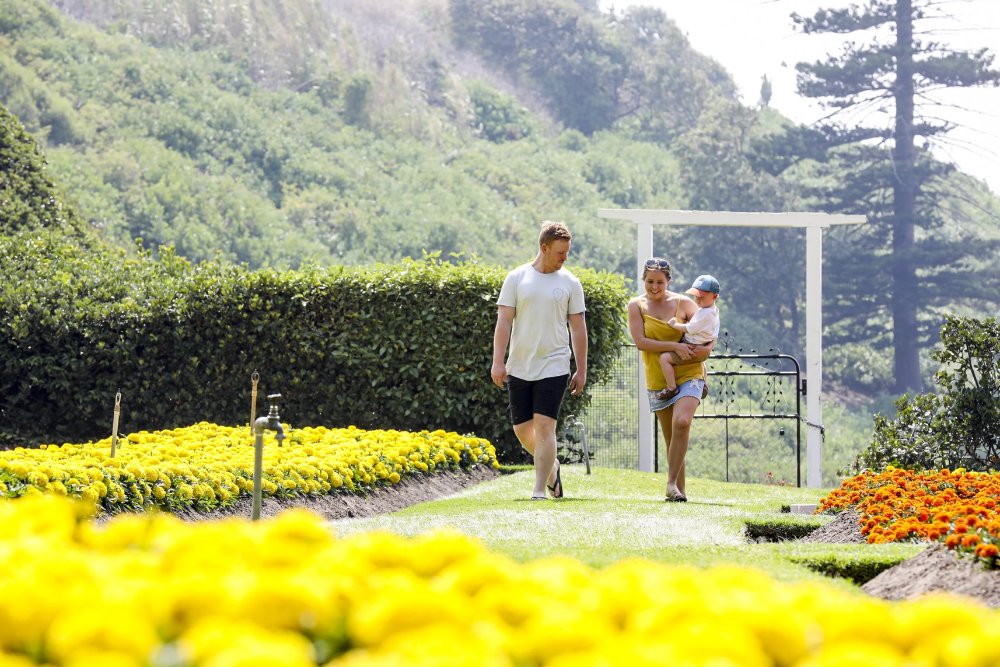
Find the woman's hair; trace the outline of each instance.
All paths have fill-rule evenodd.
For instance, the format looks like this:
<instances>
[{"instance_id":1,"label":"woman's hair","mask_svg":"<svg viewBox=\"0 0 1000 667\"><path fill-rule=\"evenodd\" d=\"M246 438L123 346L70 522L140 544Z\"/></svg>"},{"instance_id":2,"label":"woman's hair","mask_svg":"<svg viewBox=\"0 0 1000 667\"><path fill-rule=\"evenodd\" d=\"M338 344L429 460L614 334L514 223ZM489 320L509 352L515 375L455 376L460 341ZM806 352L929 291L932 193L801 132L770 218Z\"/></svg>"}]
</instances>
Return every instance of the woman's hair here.
<instances>
[{"instance_id":1,"label":"woman's hair","mask_svg":"<svg viewBox=\"0 0 1000 667\"><path fill-rule=\"evenodd\" d=\"M644 265L642 276L643 280L650 271L660 272L664 274L668 281L671 279L671 266L668 260L657 257L647 259Z\"/></svg>"},{"instance_id":2,"label":"woman's hair","mask_svg":"<svg viewBox=\"0 0 1000 667\"><path fill-rule=\"evenodd\" d=\"M541 230L539 237L539 246L544 245L549 245L556 240L561 240L572 241L572 236L567 226L563 222L544 221Z\"/></svg>"}]
</instances>

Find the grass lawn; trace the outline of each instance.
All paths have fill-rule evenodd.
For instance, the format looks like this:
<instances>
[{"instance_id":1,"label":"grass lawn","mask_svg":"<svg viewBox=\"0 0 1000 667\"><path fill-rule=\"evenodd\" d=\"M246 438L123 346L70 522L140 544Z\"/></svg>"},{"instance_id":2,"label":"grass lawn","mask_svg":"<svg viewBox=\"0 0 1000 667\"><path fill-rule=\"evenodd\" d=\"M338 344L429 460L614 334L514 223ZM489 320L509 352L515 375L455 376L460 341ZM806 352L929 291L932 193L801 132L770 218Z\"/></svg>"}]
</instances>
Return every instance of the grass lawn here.
<instances>
[{"instance_id":1,"label":"grass lawn","mask_svg":"<svg viewBox=\"0 0 1000 667\"><path fill-rule=\"evenodd\" d=\"M701 479L687 480L688 503L663 503L666 474L595 468L589 476L583 467L564 465L562 473L566 498L535 503L529 500L533 477L531 470L515 472L439 500L422 503L392 514L331 522L336 532L343 535L359 531L382 530L410 536L448 527L479 539L491 549L520 561L549 556L569 556L596 567L633 556L677 565L707 566L719 563L735 563L763 569L777 579L789 581L824 578L803 563L822 560L879 560L897 562L920 552L926 545L905 544L877 545L822 544L793 541L758 544L748 542L743 532L746 521L781 521L822 526L830 517L782 514L782 505L818 502L829 490L721 482ZM841 579L843 586L854 585Z\"/></svg>"}]
</instances>

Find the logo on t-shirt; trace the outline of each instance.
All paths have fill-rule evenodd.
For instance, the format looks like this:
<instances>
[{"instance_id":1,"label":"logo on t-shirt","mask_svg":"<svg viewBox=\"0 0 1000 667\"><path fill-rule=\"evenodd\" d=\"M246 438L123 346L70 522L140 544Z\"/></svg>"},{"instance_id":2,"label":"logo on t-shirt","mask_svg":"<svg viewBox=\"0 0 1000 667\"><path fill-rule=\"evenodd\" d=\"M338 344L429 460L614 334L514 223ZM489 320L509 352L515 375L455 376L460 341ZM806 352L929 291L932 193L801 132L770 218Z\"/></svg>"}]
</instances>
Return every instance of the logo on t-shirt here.
<instances>
[{"instance_id":1,"label":"logo on t-shirt","mask_svg":"<svg viewBox=\"0 0 1000 667\"><path fill-rule=\"evenodd\" d=\"M558 302L562 302L568 299L568 294L565 290L560 287L553 288L553 299Z\"/></svg>"}]
</instances>

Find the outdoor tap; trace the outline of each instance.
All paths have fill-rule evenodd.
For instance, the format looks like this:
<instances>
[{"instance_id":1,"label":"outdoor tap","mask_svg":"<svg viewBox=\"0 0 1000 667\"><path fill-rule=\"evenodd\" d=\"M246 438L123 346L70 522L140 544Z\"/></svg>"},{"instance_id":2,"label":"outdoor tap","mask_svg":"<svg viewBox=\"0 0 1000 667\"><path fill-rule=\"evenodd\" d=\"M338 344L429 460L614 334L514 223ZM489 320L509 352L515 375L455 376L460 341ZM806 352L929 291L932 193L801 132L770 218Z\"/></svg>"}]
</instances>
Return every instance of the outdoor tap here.
<instances>
[{"instance_id":1,"label":"outdoor tap","mask_svg":"<svg viewBox=\"0 0 1000 667\"><path fill-rule=\"evenodd\" d=\"M285 436L278 411L277 401L281 398L281 394L270 394L266 396L270 404L268 415L256 419L254 423L254 430L255 434L262 434L266 430L275 431L279 447L281 446Z\"/></svg>"},{"instance_id":2,"label":"outdoor tap","mask_svg":"<svg viewBox=\"0 0 1000 667\"><path fill-rule=\"evenodd\" d=\"M255 420L253 425L255 437L254 448L253 494L252 501L252 519L257 521L260 517L262 498L263 435L265 430L271 430L276 432L276 438L280 447L285 436L278 412L277 400L281 398L281 394L271 394L267 396L270 403L270 407L268 415Z\"/></svg>"}]
</instances>

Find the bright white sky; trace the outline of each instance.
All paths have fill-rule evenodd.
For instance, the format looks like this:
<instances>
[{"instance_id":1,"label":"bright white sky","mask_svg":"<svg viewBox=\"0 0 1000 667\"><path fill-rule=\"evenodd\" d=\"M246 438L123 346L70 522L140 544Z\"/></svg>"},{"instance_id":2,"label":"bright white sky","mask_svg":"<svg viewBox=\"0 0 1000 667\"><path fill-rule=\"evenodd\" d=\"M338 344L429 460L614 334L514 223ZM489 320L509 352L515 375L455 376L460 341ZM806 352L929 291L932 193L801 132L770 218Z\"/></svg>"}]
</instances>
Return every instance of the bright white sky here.
<instances>
[{"instance_id":1,"label":"bright white sky","mask_svg":"<svg viewBox=\"0 0 1000 667\"><path fill-rule=\"evenodd\" d=\"M796 94L794 64L822 60L826 54L840 54L842 43L851 39L865 44L861 35L803 35L795 30L789 17L793 12L811 17L818 8L843 8L853 4L868 4L859 0L687 0L600 0L601 8L606 11L612 7L621 10L633 5L659 8L680 27L696 50L716 60L730 72L740 89L743 103L751 106L759 101L762 76L767 75L772 85L771 107L797 122L809 124L826 114L813 101ZM1000 195L1000 88L951 89L939 95L948 106L937 111L942 118L965 126L948 133L943 145L935 145L935 154L942 160L953 162L963 171L987 182L994 193ZM988 48L994 56L993 68L1000 68L1000 2L996 0L938 0L941 11L951 16L934 23L936 33L928 38L956 48Z\"/></svg>"}]
</instances>

